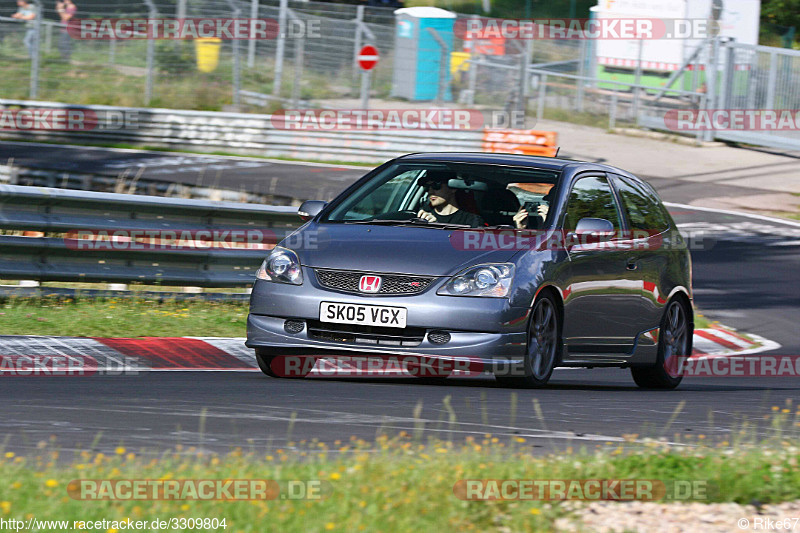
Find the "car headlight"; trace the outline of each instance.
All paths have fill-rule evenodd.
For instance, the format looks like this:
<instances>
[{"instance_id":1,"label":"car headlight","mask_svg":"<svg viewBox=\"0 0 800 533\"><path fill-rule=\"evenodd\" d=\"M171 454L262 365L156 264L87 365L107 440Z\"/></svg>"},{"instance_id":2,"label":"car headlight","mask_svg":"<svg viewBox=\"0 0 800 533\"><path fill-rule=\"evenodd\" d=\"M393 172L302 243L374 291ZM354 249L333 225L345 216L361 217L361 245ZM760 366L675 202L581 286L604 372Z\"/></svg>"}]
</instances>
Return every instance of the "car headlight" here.
<instances>
[{"instance_id":1,"label":"car headlight","mask_svg":"<svg viewBox=\"0 0 800 533\"><path fill-rule=\"evenodd\" d=\"M504 264L487 264L474 266L464 270L450 279L446 284L437 291L438 295L461 296L506 297L509 291L514 276L515 268L513 264Z\"/></svg>"},{"instance_id":2,"label":"car headlight","mask_svg":"<svg viewBox=\"0 0 800 533\"><path fill-rule=\"evenodd\" d=\"M298 257L292 250L280 247L275 247L256 272L256 278L261 280L299 285L303 284L303 279L301 267Z\"/></svg>"}]
</instances>

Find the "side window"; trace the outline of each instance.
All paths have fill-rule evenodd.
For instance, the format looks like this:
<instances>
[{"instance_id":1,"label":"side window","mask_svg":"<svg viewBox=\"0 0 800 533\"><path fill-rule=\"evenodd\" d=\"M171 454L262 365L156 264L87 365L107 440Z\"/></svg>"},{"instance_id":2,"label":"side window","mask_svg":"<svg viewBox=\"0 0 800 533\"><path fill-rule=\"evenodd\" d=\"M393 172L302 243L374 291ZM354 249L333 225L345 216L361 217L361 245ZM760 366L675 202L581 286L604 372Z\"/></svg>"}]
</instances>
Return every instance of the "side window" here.
<instances>
[{"instance_id":1,"label":"side window","mask_svg":"<svg viewBox=\"0 0 800 533\"><path fill-rule=\"evenodd\" d=\"M621 228L620 219L613 194L606 177L582 177L574 184L569 197L564 224L564 229L568 231L574 231L580 219L589 217L594 218L602 218L610 221L616 230Z\"/></svg>"},{"instance_id":2,"label":"side window","mask_svg":"<svg viewBox=\"0 0 800 533\"><path fill-rule=\"evenodd\" d=\"M629 179L616 176L615 182L631 229L640 230L645 230L651 233L660 233L670 228L670 218L661 202L643 185Z\"/></svg>"}]
</instances>

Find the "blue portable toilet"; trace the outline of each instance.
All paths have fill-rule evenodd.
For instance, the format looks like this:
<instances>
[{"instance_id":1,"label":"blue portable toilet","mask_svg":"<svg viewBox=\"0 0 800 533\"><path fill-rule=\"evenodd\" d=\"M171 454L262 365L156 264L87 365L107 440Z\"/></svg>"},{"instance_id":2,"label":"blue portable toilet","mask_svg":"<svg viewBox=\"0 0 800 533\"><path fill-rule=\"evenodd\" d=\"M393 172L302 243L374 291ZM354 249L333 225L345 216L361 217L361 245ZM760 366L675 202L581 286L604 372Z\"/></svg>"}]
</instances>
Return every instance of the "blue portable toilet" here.
<instances>
[{"instance_id":1,"label":"blue portable toilet","mask_svg":"<svg viewBox=\"0 0 800 533\"><path fill-rule=\"evenodd\" d=\"M453 100L450 88L450 59L453 48L453 30L456 17L454 13L436 7L412 7L395 10L396 32L395 37L393 82L391 95L416 101L435 100L438 93L442 56L441 47L428 28L434 29L447 45L446 64L443 69L445 78L445 101Z\"/></svg>"}]
</instances>

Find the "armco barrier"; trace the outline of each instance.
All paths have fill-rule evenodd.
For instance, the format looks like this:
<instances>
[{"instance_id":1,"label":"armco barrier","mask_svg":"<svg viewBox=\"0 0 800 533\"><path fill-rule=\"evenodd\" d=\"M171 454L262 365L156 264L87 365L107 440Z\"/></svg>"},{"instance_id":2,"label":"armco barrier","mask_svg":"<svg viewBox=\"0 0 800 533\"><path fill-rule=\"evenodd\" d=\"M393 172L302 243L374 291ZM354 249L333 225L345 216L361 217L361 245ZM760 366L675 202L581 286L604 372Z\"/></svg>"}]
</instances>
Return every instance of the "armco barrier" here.
<instances>
[{"instance_id":1,"label":"armco barrier","mask_svg":"<svg viewBox=\"0 0 800 533\"><path fill-rule=\"evenodd\" d=\"M319 131L277 129L273 127L270 115L102 106L80 106L61 103L0 99L0 109L80 109L97 115L98 125L87 131L21 130L0 129L0 138L67 142L79 144L122 144L208 152L223 152L270 157L286 157L302 159L370 162L380 162L406 153L432 151L503 152L551 155L555 153L555 133L511 130L379 130ZM129 119L129 124L119 125L120 116ZM515 137L514 141L501 140L509 135ZM502 138L498 141L486 139L497 135ZM543 138L549 144L541 144Z\"/></svg>"},{"instance_id":2,"label":"armco barrier","mask_svg":"<svg viewBox=\"0 0 800 533\"><path fill-rule=\"evenodd\" d=\"M0 230L32 231L51 235L83 230L218 230L256 230L274 233L275 239L279 240L301 223L295 207L273 206L79 191L0 184ZM106 249L76 250L59 237L0 235L0 278L44 281L141 283L168 285L185 285L209 287L242 287L252 282L257 268L267 253L266 248L256 249L208 247L189 250Z\"/></svg>"}]
</instances>

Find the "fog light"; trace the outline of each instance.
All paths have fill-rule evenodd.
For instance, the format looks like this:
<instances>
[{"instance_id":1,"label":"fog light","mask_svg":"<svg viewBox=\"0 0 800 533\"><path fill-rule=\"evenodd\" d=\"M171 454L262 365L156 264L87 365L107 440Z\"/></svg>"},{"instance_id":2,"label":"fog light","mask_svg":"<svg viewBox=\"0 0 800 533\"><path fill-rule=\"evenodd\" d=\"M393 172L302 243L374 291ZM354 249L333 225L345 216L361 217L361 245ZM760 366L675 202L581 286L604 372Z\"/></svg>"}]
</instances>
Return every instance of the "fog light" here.
<instances>
[{"instance_id":1,"label":"fog light","mask_svg":"<svg viewBox=\"0 0 800 533\"><path fill-rule=\"evenodd\" d=\"M428 339L431 343L436 344L445 344L451 340L451 336L448 332L444 331L431 331L428 335Z\"/></svg>"},{"instance_id":2,"label":"fog light","mask_svg":"<svg viewBox=\"0 0 800 533\"><path fill-rule=\"evenodd\" d=\"M294 334L299 333L303 331L305 327L304 321L298 320L286 320L284 324L284 328L287 333Z\"/></svg>"}]
</instances>

